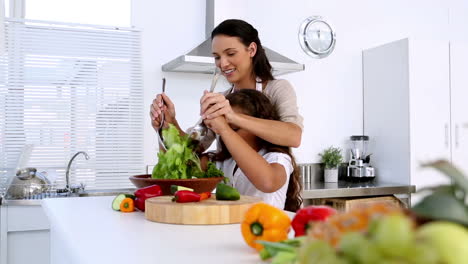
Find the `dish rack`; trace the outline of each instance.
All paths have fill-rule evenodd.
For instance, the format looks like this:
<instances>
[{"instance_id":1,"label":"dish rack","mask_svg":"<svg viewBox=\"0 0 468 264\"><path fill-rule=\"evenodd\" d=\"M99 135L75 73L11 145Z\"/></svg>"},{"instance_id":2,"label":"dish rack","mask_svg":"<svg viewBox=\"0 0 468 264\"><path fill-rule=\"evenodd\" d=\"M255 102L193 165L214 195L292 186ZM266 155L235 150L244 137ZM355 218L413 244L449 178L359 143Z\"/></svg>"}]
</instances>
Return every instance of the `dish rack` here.
<instances>
[{"instance_id":1,"label":"dish rack","mask_svg":"<svg viewBox=\"0 0 468 264\"><path fill-rule=\"evenodd\" d=\"M58 192L55 184L42 184L41 186L44 191L39 192L31 191L29 184L11 184L9 188L6 191L4 197L5 199L24 200L35 200L39 199L59 197L66 196L66 193ZM14 192L16 194L12 194L11 190L18 190Z\"/></svg>"}]
</instances>

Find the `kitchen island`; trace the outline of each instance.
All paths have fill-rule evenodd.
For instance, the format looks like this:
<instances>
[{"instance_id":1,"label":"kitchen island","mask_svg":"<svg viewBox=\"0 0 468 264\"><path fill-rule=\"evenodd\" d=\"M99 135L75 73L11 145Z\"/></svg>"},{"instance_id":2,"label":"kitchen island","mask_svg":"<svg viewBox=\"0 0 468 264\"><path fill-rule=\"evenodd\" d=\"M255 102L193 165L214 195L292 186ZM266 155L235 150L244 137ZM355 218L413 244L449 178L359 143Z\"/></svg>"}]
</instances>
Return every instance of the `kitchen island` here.
<instances>
[{"instance_id":1,"label":"kitchen island","mask_svg":"<svg viewBox=\"0 0 468 264\"><path fill-rule=\"evenodd\" d=\"M49 219L50 227L51 264L72 263L82 264L111 263L136 263L140 264L151 263L214 263L214 261L224 263L260 263L261 261L256 251L246 245L240 231L240 224L222 225L207 225L203 226L162 224L146 220L143 212L123 213L111 210L111 203L114 197L108 196L106 197L93 197L46 199L42 200L42 205Z\"/></svg>"}]
</instances>

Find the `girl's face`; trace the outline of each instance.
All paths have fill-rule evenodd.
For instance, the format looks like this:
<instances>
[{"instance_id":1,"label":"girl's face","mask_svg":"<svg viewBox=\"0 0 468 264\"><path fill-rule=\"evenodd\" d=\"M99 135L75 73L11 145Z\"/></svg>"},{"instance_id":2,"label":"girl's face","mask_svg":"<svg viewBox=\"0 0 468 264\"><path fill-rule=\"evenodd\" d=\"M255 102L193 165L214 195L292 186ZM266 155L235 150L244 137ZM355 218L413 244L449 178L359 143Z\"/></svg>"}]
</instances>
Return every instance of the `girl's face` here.
<instances>
[{"instance_id":1,"label":"girl's face","mask_svg":"<svg viewBox=\"0 0 468 264\"><path fill-rule=\"evenodd\" d=\"M246 130L233 125L230 125L233 130L242 138L254 149L257 151L259 150L259 146L258 139L255 134L251 133ZM233 105L232 109L234 112L242 114L245 114L240 107L234 106Z\"/></svg>"},{"instance_id":2,"label":"girl's face","mask_svg":"<svg viewBox=\"0 0 468 264\"><path fill-rule=\"evenodd\" d=\"M256 51L256 44L253 42L247 47L240 41L238 37L233 37L225 35L217 35L212 40L212 49L216 65L229 82L234 84L239 83L247 79L252 78L253 69L252 66L252 59Z\"/></svg>"}]
</instances>

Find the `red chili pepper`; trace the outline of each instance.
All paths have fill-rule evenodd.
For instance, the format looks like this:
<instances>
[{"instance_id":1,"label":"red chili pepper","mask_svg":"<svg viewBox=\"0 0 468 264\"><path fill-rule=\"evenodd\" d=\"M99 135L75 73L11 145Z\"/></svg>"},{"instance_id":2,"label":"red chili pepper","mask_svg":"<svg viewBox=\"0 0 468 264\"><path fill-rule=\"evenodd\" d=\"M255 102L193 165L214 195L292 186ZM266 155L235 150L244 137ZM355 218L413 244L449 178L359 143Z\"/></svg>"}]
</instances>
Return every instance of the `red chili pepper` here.
<instances>
[{"instance_id":1,"label":"red chili pepper","mask_svg":"<svg viewBox=\"0 0 468 264\"><path fill-rule=\"evenodd\" d=\"M179 203L198 202L199 202L201 198L201 195L197 193L191 191L185 190L180 190L182 191L177 191L174 195L174 199L172 200Z\"/></svg>"},{"instance_id":2,"label":"red chili pepper","mask_svg":"<svg viewBox=\"0 0 468 264\"><path fill-rule=\"evenodd\" d=\"M330 216L336 213L336 210L330 207L326 206L308 206L297 211L291 223L292 227L295 232L295 237L305 235L307 231L307 229L311 226L310 222L317 221L324 221Z\"/></svg>"},{"instance_id":3,"label":"red chili pepper","mask_svg":"<svg viewBox=\"0 0 468 264\"><path fill-rule=\"evenodd\" d=\"M200 193L200 201L207 199L211 197L211 192L202 192L204 193Z\"/></svg>"},{"instance_id":4,"label":"red chili pepper","mask_svg":"<svg viewBox=\"0 0 468 264\"><path fill-rule=\"evenodd\" d=\"M150 186L138 189L135 192L135 207L142 211L145 211L145 203L146 199L154 197L161 196L162 195L162 191L159 185L152 185Z\"/></svg>"}]
</instances>

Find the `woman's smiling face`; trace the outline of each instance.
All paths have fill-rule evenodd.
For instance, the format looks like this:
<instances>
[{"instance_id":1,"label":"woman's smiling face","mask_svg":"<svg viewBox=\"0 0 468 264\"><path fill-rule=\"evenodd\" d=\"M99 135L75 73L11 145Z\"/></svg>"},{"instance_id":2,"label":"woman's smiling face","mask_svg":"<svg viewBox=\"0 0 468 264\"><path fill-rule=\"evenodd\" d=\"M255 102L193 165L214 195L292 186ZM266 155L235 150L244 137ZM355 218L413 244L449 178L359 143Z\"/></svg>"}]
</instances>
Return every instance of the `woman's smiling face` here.
<instances>
[{"instance_id":1,"label":"woman's smiling face","mask_svg":"<svg viewBox=\"0 0 468 264\"><path fill-rule=\"evenodd\" d=\"M212 40L212 50L216 65L229 82L235 84L244 81L245 79L252 78L253 74L252 58L255 54L256 50L255 43L251 43L248 47L243 44L238 37L233 37L225 35L217 35Z\"/></svg>"}]
</instances>

